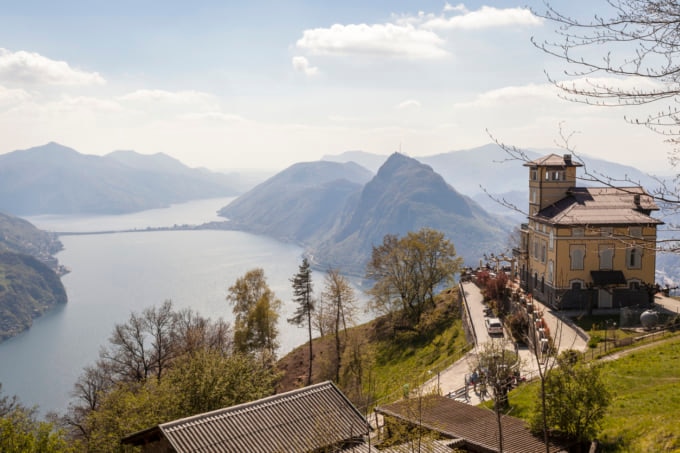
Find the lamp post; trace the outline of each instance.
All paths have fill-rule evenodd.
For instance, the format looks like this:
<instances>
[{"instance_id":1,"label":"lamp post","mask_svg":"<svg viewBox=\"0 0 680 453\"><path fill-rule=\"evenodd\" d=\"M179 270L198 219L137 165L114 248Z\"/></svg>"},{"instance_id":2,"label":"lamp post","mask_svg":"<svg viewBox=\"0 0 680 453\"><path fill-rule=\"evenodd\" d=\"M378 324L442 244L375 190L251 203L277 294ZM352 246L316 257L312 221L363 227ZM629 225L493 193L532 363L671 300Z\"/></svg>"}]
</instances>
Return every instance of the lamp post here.
<instances>
[{"instance_id":1,"label":"lamp post","mask_svg":"<svg viewBox=\"0 0 680 453\"><path fill-rule=\"evenodd\" d=\"M437 371L437 385L436 390L438 395L441 395L440 386L440 371ZM433 372L432 370L428 370L428 374L430 374L430 376Z\"/></svg>"}]
</instances>

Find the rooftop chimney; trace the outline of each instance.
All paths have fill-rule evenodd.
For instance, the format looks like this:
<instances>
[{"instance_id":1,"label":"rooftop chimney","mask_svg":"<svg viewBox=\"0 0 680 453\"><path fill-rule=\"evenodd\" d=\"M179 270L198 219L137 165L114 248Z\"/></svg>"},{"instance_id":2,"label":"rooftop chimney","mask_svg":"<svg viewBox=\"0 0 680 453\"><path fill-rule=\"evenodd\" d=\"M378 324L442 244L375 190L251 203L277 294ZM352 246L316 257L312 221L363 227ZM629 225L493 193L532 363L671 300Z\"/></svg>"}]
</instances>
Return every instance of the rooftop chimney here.
<instances>
[{"instance_id":1,"label":"rooftop chimney","mask_svg":"<svg viewBox=\"0 0 680 453\"><path fill-rule=\"evenodd\" d=\"M634 194L634 202L637 207L640 207L641 202L641 198L640 194Z\"/></svg>"},{"instance_id":2,"label":"rooftop chimney","mask_svg":"<svg viewBox=\"0 0 680 453\"><path fill-rule=\"evenodd\" d=\"M572 163L572 158L571 154L564 154L563 157L564 163L568 166L570 166Z\"/></svg>"}]
</instances>

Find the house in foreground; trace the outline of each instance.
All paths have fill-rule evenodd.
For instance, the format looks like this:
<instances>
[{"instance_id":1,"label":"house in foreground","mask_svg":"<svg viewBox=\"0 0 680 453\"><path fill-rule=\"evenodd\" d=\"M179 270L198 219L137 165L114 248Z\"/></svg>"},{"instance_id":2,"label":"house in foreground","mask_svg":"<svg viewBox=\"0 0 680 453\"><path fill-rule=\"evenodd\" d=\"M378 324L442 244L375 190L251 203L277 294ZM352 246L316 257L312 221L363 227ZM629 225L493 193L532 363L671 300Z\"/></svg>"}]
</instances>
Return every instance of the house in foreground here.
<instances>
[{"instance_id":1,"label":"house in foreground","mask_svg":"<svg viewBox=\"0 0 680 453\"><path fill-rule=\"evenodd\" d=\"M650 216L658 208L651 196L641 186L623 187L576 187L576 173L581 164L572 160L571 155L551 154L523 164L529 168L529 208L528 223L522 225L520 246L512 252L518 263L520 281L523 289L542 302L559 309L618 308L637 305L646 306L653 302L651 289L655 283L656 248L657 226L664 223Z\"/></svg>"},{"instance_id":2,"label":"house in foreground","mask_svg":"<svg viewBox=\"0 0 680 453\"><path fill-rule=\"evenodd\" d=\"M322 383L242 404L161 424L130 435L121 440L122 444L142 447L142 452L166 453L209 452L237 452L282 453L340 451L355 452L372 451L365 441L369 433L369 426L365 418L332 382Z\"/></svg>"}]
</instances>

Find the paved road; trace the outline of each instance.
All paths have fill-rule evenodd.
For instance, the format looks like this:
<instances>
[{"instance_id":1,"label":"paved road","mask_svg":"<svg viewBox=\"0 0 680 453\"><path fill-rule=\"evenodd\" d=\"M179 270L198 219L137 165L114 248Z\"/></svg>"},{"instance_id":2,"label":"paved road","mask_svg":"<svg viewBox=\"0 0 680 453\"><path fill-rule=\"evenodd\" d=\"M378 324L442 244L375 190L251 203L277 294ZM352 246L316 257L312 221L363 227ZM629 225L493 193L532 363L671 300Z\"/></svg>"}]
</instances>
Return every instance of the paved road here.
<instances>
[{"instance_id":1,"label":"paved road","mask_svg":"<svg viewBox=\"0 0 680 453\"><path fill-rule=\"evenodd\" d=\"M423 391L428 392L435 391L438 384L441 394L446 395L465 388L465 375L470 373L473 368L478 348L488 341L498 341L498 337L490 337L484 323L484 311L483 297L478 287L473 283L461 283L465 296L477 339L477 347L461 359L424 384ZM585 350L587 345L586 335L575 327L561 320L555 312L539 303L535 302L538 310L542 310L544 318L554 339L554 344L558 345L560 351L570 349ZM520 348L519 353L522 366L521 370L522 374L531 377L537 372L538 368L535 358L527 348ZM462 395L457 399L477 405L481 400L489 398L474 392L472 388L468 388L467 399Z\"/></svg>"}]
</instances>

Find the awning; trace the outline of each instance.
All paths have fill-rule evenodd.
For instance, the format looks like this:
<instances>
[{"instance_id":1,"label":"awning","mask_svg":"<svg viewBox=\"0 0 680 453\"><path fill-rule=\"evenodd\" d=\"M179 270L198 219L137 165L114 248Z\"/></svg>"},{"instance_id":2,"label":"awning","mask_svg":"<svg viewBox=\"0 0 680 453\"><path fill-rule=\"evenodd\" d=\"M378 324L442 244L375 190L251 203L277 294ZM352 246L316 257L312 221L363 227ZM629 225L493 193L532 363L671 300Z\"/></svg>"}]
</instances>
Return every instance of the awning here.
<instances>
[{"instance_id":1,"label":"awning","mask_svg":"<svg viewBox=\"0 0 680 453\"><path fill-rule=\"evenodd\" d=\"M593 282L595 286L616 285L625 285L627 282L622 271L590 271Z\"/></svg>"}]
</instances>

